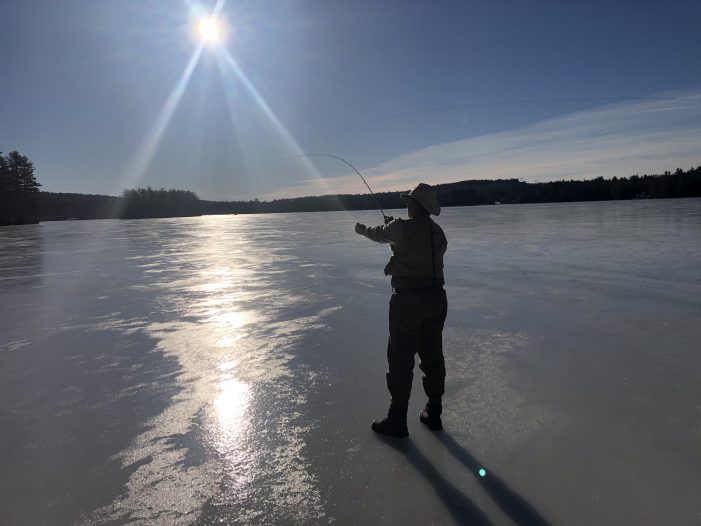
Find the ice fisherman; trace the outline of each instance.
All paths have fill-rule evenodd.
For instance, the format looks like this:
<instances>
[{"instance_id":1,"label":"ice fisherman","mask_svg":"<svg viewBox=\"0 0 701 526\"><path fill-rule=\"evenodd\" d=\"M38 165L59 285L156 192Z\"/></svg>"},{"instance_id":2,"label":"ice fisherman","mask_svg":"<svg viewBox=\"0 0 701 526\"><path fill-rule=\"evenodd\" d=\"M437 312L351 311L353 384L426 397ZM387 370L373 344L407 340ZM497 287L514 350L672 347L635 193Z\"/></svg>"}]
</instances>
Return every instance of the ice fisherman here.
<instances>
[{"instance_id":1,"label":"ice fisherman","mask_svg":"<svg viewBox=\"0 0 701 526\"><path fill-rule=\"evenodd\" d=\"M410 193L401 195L407 204L408 219L392 219L384 225L368 227L360 223L355 224L355 231L373 241L390 244L392 255L384 270L385 275L391 275L392 294L389 309L389 338L387 350L388 369L386 379L391 401L387 417L372 424L372 429L380 434L401 438L408 437L407 413L413 378L414 357L418 353L423 374L423 387L429 401L420 413L420 421L436 432L442 429L441 413L446 373L442 348L442 333L447 313L447 300L444 288L443 257L447 248L447 240L442 229L430 216L440 214L440 207L435 190L429 184L419 183Z\"/></svg>"}]
</instances>

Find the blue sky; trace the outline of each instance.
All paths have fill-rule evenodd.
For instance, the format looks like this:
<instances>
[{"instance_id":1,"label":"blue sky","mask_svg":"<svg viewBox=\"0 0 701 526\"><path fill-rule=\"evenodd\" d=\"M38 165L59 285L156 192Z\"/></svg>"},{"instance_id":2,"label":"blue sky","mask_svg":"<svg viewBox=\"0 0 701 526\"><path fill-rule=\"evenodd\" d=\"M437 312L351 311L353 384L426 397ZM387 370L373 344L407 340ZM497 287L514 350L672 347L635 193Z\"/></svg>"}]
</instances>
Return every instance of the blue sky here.
<instances>
[{"instance_id":1,"label":"blue sky","mask_svg":"<svg viewBox=\"0 0 701 526\"><path fill-rule=\"evenodd\" d=\"M516 1L224 1L219 17L229 32L223 48L199 48L193 29L197 15L211 11L214 3L170 0L75 0L67 1L5 0L2 12L0 98L0 150L17 149L33 158L45 190L116 194L126 187L151 185L192 189L207 199L246 199L343 192L362 193L365 187L341 162L293 156L301 151L338 154L359 167L375 190L405 190L419 180L436 183L475 178L515 177L528 180L622 176L701 164L701 74L699 65L701 1L532 2ZM461 107L375 122L389 116L448 106Z\"/></svg>"}]
</instances>

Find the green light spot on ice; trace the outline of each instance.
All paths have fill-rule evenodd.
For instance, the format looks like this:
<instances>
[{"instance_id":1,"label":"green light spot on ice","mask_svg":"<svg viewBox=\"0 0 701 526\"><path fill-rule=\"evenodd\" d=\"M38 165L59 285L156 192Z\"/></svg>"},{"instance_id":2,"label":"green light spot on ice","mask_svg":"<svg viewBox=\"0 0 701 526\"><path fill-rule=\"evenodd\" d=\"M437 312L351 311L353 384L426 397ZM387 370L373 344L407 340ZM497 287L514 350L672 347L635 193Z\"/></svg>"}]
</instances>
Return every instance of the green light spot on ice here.
<instances>
[{"instance_id":1,"label":"green light spot on ice","mask_svg":"<svg viewBox=\"0 0 701 526\"><path fill-rule=\"evenodd\" d=\"M484 469L479 469L479 472L478 472L481 477L484 477L486 474L486 470Z\"/></svg>"}]
</instances>

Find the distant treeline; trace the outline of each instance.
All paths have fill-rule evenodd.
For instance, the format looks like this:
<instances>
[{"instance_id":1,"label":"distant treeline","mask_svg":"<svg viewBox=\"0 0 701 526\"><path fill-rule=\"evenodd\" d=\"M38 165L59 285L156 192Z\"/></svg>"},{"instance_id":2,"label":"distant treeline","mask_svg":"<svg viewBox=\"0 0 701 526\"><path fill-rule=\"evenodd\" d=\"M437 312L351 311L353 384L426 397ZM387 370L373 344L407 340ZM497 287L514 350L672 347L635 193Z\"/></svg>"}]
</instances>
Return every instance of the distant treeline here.
<instances>
[{"instance_id":1,"label":"distant treeline","mask_svg":"<svg viewBox=\"0 0 701 526\"><path fill-rule=\"evenodd\" d=\"M657 198L701 197L701 166L686 171L679 169L659 175L634 176L623 178L559 181L543 183L527 183L517 179L501 180L473 180L435 185L441 206L467 206L499 203L504 204L581 201ZM211 201L202 201L202 214L301 212L318 211L374 209L378 206L370 194L352 195L334 195L281 199L265 202L256 200L223 202ZM399 191L374 194L383 209L403 208L404 204Z\"/></svg>"},{"instance_id":2,"label":"distant treeline","mask_svg":"<svg viewBox=\"0 0 701 526\"><path fill-rule=\"evenodd\" d=\"M192 191L163 188L156 190L149 187L128 190L124 190L121 199L117 216L122 219L128 219L196 216L201 215L201 203L197 195Z\"/></svg>"},{"instance_id":3,"label":"distant treeline","mask_svg":"<svg viewBox=\"0 0 701 526\"><path fill-rule=\"evenodd\" d=\"M263 201L213 201L199 200L196 194L185 190L141 188L124 191L121 197L94 195L37 192L38 182L31 183L26 174L31 173L33 179L33 168L28 160L19 162L16 155L11 154L1 162L7 164L7 158L14 158L10 172L3 168L3 173L12 173L12 181L26 181L22 184L16 183L12 194L6 188L10 180L3 176L0 194L0 219L10 216L17 222L18 210L22 210L20 219L35 219L46 220L193 216L204 214L243 214L375 209L377 204L370 194L317 196ZM701 166L685 171L681 169L658 175L636 175L626 178L559 181L539 183L527 183L517 179L501 180L473 180L436 185L440 202L444 207L478 205L500 203L504 204L658 198L701 197ZM387 209L402 208L404 204L397 191L375 194L382 207ZM24 171L18 170L16 166L25 166Z\"/></svg>"},{"instance_id":4,"label":"distant treeline","mask_svg":"<svg viewBox=\"0 0 701 526\"><path fill-rule=\"evenodd\" d=\"M101 219L116 218L121 197L102 195L67 193L40 192L38 196L38 205L41 221L66 220Z\"/></svg>"},{"instance_id":5,"label":"distant treeline","mask_svg":"<svg viewBox=\"0 0 701 526\"><path fill-rule=\"evenodd\" d=\"M194 216L201 215L201 202L195 193L190 191L170 189L153 189L149 187L129 190L124 190L121 197L71 193L40 192L38 199L41 221L58 220L89 219L127 219L157 217Z\"/></svg>"},{"instance_id":6,"label":"distant treeline","mask_svg":"<svg viewBox=\"0 0 701 526\"><path fill-rule=\"evenodd\" d=\"M39 216L37 199L40 185L36 180L34 174L34 166L30 159L15 150L4 156L0 151L0 225L11 225L35 223L39 222Z\"/></svg>"}]
</instances>

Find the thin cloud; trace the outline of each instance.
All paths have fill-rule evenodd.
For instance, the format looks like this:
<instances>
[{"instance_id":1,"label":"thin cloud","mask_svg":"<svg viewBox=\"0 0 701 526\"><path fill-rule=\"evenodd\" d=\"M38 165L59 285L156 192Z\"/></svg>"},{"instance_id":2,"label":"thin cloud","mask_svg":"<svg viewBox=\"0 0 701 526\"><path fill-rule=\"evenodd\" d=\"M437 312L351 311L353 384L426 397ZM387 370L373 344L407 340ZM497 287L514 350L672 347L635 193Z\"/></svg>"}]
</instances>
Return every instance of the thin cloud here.
<instances>
[{"instance_id":1,"label":"thin cloud","mask_svg":"<svg viewBox=\"0 0 701 526\"><path fill-rule=\"evenodd\" d=\"M531 182L565 179L589 179L597 177L625 177L633 174L657 173L678 167L687 168L701 164L701 90L662 94L677 100L648 100L608 105L591 110L577 112L509 131L485 135L419 149L388 160L373 168L364 170L364 175L376 192L410 189L419 181L435 184L464 180L516 178ZM321 194L325 189L318 180L307 180L263 196L270 198ZM357 175L351 174L333 178L333 190L338 193L359 193Z\"/></svg>"}]
</instances>

